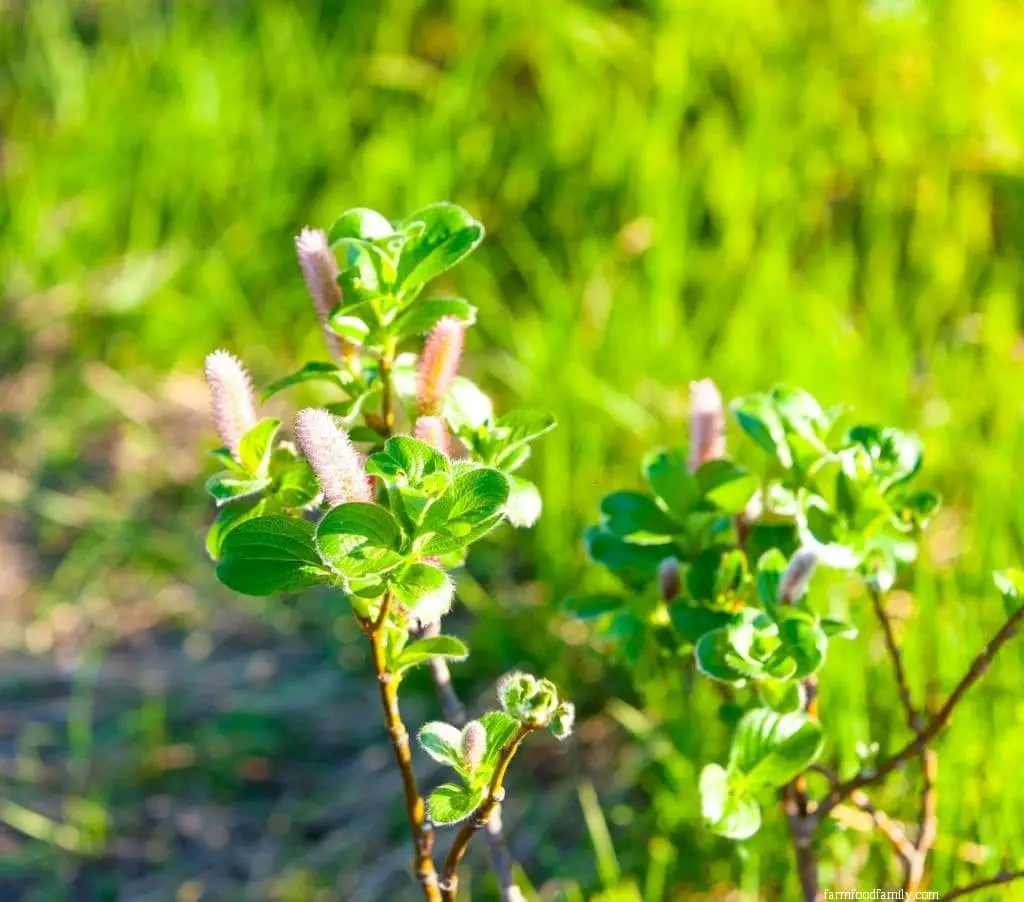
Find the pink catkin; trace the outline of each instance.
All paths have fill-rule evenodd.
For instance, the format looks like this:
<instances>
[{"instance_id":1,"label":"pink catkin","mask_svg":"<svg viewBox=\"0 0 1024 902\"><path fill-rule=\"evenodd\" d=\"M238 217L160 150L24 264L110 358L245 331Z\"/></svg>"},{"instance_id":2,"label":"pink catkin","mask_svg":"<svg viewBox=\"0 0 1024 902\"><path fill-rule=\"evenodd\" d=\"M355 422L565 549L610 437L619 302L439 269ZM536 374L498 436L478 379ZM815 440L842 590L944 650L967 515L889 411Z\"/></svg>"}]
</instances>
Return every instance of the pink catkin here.
<instances>
[{"instance_id":1,"label":"pink catkin","mask_svg":"<svg viewBox=\"0 0 1024 902\"><path fill-rule=\"evenodd\" d=\"M295 239L296 251L303 276L320 320L328 346L340 357L348 357L352 351L351 345L333 332L328 325L330 314L342 301L342 293L337 281L339 269L336 259L328 244L325 232L320 229L313 229L304 227Z\"/></svg>"},{"instance_id":2,"label":"pink catkin","mask_svg":"<svg viewBox=\"0 0 1024 902\"><path fill-rule=\"evenodd\" d=\"M225 350L217 350L206 356L204 370L211 397L211 408L215 427L222 441L237 460L240 440L257 422L251 379L243 364L233 355Z\"/></svg>"},{"instance_id":3,"label":"pink catkin","mask_svg":"<svg viewBox=\"0 0 1024 902\"><path fill-rule=\"evenodd\" d=\"M725 441L725 418L722 397L714 382L708 378L690 383L691 403L691 421L689 470L694 472L707 462L724 457L726 452Z\"/></svg>"},{"instance_id":4,"label":"pink catkin","mask_svg":"<svg viewBox=\"0 0 1024 902\"><path fill-rule=\"evenodd\" d=\"M428 337L421 355L417 372L417 401L420 413L428 416L438 413L444 398L458 372L464 337L464 328L461 322L453 317L445 317L438 321Z\"/></svg>"},{"instance_id":5,"label":"pink catkin","mask_svg":"<svg viewBox=\"0 0 1024 902\"><path fill-rule=\"evenodd\" d=\"M440 417L434 416L421 416L416 421L414 427L414 437L430 445L448 456L450 448L450 437L446 425Z\"/></svg>"},{"instance_id":6,"label":"pink catkin","mask_svg":"<svg viewBox=\"0 0 1024 902\"><path fill-rule=\"evenodd\" d=\"M339 429L330 413L324 409L305 408L298 413L295 424L296 439L307 460L317 477L326 500L332 506L353 501L368 502L372 500L371 486L359 455L345 432Z\"/></svg>"}]
</instances>

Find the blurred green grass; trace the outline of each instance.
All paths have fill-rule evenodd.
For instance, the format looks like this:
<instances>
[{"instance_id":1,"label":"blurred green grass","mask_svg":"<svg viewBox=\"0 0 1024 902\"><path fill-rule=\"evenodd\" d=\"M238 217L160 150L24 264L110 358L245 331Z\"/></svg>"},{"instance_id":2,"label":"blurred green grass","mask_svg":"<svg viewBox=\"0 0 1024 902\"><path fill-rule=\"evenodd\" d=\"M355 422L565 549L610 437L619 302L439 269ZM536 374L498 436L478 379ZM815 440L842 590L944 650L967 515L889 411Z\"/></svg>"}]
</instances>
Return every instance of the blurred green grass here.
<instances>
[{"instance_id":1,"label":"blurred green grass","mask_svg":"<svg viewBox=\"0 0 1024 902\"><path fill-rule=\"evenodd\" d=\"M640 452L653 443L685 443L688 380L711 375L728 396L788 380L872 419L918 428L927 443L927 471L950 505L931 541L908 608L905 639L917 691L947 689L1001 616L986 573L1020 560L1024 515L1018 470L1023 451L1021 306L1024 247L1024 12L1001 0L830 0L818 3L672 2L264 2L0 1L0 355L1 499L7 562L31 550L12 620L121 593L130 596L192 581L200 595L212 593L196 539L206 515L199 487L199 447L210 443L194 384L205 352L221 344L241 354L262 382L321 352L295 262L290 236L357 204L398 215L443 197L469 208L488 225L489 238L449 286L481 307L466 366L503 399L553 408L562 422L529 465L545 496L545 515L530 536L517 536L516 585L482 561L474 643L496 663L557 655L556 677L589 676L590 710L625 684L558 624L556 601L586 577L578 535L608 487L636 483ZM959 840L991 848L989 864L1024 855L1024 792L1017 775L1024 657L1012 648L961 712L942 744L938 887L969 870L954 854ZM625 872L644 872L651 824L681 846L677 879L706 890L716 882L774 886L788 866L781 823L743 854L707 838L696 823L695 792L668 792L655 772L644 777L656 803L650 816L624 813L611 828ZM824 677L823 715L845 739L897 743L902 735L881 649L864 610L856 610L864 632L854 647L863 669L833 659ZM721 749L721 730L705 727L680 691L662 700L693 773ZM881 884L885 865L876 853L864 873ZM5 626L6 645L22 642L19 631ZM888 798L907 792L896 777Z\"/></svg>"}]
</instances>

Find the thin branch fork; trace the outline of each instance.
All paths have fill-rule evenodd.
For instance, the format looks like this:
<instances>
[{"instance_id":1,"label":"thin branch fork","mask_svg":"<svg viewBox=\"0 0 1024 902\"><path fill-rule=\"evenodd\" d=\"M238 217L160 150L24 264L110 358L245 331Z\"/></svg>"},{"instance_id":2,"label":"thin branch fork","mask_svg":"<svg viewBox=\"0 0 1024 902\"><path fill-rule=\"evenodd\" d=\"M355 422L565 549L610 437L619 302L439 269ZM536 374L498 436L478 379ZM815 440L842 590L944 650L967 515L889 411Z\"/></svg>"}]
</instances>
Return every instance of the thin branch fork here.
<instances>
[{"instance_id":1,"label":"thin branch fork","mask_svg":"<svg viewBox=\"0 0 1024 902\"><path fill-rule=\"evenodd\" d=\"M911 758L921 753L938 735L948 722L956 708L973 685L982 678L993 660L1005 644L1017 634L1024 619L1024 604L1008 618L1002 627L977 656L969 669L954 689L943 706L917 735L901 749L882 762L874 771L863 772L833 788L813 816L820 823L834 808L855 791L880 782L889 774Z\"/></svg>"},{"instance_id":2,"label":"thin branch fork","mask_svg":"<svg viewBox=\"0 0 1024 902\"><path fill-rule=\"evenodd\" d=\"M457 869L476 831L487 822L504 797L503 783L509 766L522 741L537 728L529 724L523 724L512 738L504 747L490 782L484 799L476 810L458 831L444 864L441 886L441 902L456 902L458 884Z\"/></svg>"}]
</instances>

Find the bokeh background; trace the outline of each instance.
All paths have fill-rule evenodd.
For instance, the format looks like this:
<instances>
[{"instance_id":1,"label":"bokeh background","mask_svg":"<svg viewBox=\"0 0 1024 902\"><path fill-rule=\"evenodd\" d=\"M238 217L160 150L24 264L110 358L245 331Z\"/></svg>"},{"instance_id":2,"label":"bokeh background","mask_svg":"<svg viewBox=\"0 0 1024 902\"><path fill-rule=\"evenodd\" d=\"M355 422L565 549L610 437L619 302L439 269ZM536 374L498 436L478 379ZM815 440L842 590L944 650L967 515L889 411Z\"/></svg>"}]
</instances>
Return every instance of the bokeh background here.
<instances>
[{"instance_id":1,"label":"bokeh background","mask_svg":"<svg viewBox=\"0 0 1024 902\"><path fill-rule=\"evenodd\" d=\"M358 204L398 217L441 198L467 206L489 229L483 248L450 276L450 286L481 309L464 367L503 402L552 408L561 420L528 467L544 493L545 514L532 532L497 534L460 580L459 624L476 653L455 675L466 697L481 704L495 675L516 665L545 668L580 704L586 720L567 747L536 743L517 772L506 822L537 899L628 901L796 899L783 821L775 812L758 838L736 847L701 829L695 787L700 766L723 755L727 738L706 687L639 696L626 673L557 609L567 592L601 584L578 539L608 488L638 486L640 453L655 443L686 444L689 380L710 375L728 396L790 381L873 420L917 428L927 444L926 477L947 499L911 588L893 602L917 693L946 691L1003 615L988 572L1020 562L1022 550L1024 187L1024 11L1011 0L622 0L426 0L217 0L0 0L0 896L5 900L413 900L403 869L409 856L389 760L354 631L319 597L249 602L217 587L203 552L211 436L200 374L203 355L221 345L241 354L262 383L324 353L294 258L292 235ZM1011 646L941 740L940 824L933 886L988 872L1024 856L1024 784L1020 777L1024 650ZM844 747L906 738L882 645L863 603L850 601L862 635L825 667L822 715ZM824 884L871 888L895 876L888 850L852 828L830 836ZM914 773L890 778L880 800L912 819ZM413 682L409 721L435 716L430 687ZM474 853L473 898L492 899L482 853Z\"/></svg>"}]
</instances>

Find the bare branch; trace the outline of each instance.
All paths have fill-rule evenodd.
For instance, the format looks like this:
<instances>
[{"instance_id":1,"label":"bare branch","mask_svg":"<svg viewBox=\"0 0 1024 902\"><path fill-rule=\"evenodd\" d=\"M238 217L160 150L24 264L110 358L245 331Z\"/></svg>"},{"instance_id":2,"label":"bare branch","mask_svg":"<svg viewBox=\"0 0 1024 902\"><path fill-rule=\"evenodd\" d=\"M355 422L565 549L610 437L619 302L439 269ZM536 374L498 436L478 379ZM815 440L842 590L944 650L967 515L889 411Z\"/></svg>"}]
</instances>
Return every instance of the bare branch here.
<instances>
[{"instance_id":1,"label":"bare branch","mask_svg":"<svg viewBox=\"0 0 1024 902\"><path fill-rule=\"evenodd\" d=\"M1024 604L1008 618L1003 626L977 656L969 669L954 689L945 703L924 729L902 748L881 763L874 771L861 773L831 790L815 814L819 822L837 805L856 790L881 782L887 775L915 756L921 753L930 742L935 739L948 722L956 708L973 685L981 679L995 657L1005 644L1017 634L1024 619Z\"/></svg>"},{"instance_id":2,"label":"bare branch","mask_svg":"<svg viewBox=\"0 0 1024 902\"><path fill-rule=\"evenodd\" d=\"M1003 871L991 877L969 884L957 887L941 896L941 902L948 902L988 888L1009 883L1019 879L1024 879L1024 870L1016 870L1014 871Z\"/></svg>"}]
</instances>

